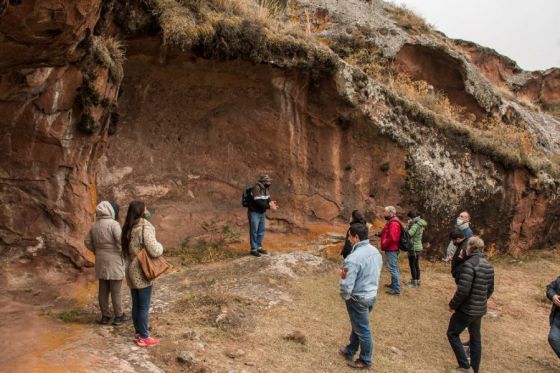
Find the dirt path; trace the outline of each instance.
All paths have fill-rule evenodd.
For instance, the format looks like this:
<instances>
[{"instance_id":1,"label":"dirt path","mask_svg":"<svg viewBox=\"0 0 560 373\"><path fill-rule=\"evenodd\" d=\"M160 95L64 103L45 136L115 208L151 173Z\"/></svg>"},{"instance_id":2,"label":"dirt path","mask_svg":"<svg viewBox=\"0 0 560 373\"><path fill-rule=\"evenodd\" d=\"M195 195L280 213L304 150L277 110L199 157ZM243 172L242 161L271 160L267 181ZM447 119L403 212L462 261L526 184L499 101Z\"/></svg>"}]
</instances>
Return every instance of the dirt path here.
<instances>
[{"instance_id":1,"label":"dirt path","mask_svg":"<svg viewBox=\"0 0 560 373\"><path fill-rule=\"evenodd\" d=\"M322 233L310 244L298 243L291 237L281 251L298 250L293 253L279 253L281 239L276 242L275 255L264 258L243 257L234 260L184 268L159 280L155 289L151 321L152 334L161 338L161 346L149 350L138 348L132 342L132 326L102 327L93 323L98 316L95 285L85 284L78 293L80 301L65 309L53 308L49 312L0 296L0 325L3 335L17 336L0 358L2 370L13 372L197 372L343 372L349 370L336 352L345 343L350 329L344 306L337 293L337 264L312 253L330 257L340 247L333 235ZM483 321L483 372L560 372L560 365L546 342L549 306L544 299L544 286L557 275L555 259L558 252L534 253L522 261L505 258L493 260L497 275L496 293L490 305L490 315ZM401 297L396 298L380 293L371 319L375 340L374 363L377 372L444 372L455 365L445 334L449 317L446 304L455 287L444 264L423 262L423 281L420 290L405 288ZM400 258L405 280L409 277L404 258ZM296 331L296 338L285 339ZM387 273L383 273L384 282L388 281Z\"/></svg>"}]
</instances>

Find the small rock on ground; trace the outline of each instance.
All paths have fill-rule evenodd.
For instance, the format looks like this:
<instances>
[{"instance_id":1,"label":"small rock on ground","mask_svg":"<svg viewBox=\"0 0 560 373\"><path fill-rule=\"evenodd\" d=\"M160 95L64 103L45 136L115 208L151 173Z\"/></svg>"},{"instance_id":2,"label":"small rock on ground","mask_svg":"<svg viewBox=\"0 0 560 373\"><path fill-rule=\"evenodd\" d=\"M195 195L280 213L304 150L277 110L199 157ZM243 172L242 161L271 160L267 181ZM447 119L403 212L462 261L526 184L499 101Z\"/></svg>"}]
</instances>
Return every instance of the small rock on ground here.
<instances>
[{"instance_id":1,"label":"small rock on ground","mask_svg":"<svg viewBox=\"0 0 560 373\"><path fill-rule=\"evenodd\" d=\"M177 361L188 366L190 366L194 365L195 361L195 357L193 353L191 352L185 351L183 351L179 353L177 357Z\"/></svg>"},{"instance_id":2,"label":"small rock on ground","mask_svg":"<svg viewBox=\"0 0 560 373\"><path fill-rule=\"evenodd\" d=\"M307 339L305 335L300 331L295 331L285 336L284 337L285 340L293 341L294 342L304 345L307 343Z\"/></svg>"},{"instance_id":3,"label":"small rock on ground","mask_svg":"<svg viewBox=\"0 0 560 373\"><path fill-rule=\"evenodd\" d=\"M246 354L244 350L240 349L234 349L232 350L228 350L224 353L230 358L235 359L243 356Z\"/></svg>"}]
</instances>

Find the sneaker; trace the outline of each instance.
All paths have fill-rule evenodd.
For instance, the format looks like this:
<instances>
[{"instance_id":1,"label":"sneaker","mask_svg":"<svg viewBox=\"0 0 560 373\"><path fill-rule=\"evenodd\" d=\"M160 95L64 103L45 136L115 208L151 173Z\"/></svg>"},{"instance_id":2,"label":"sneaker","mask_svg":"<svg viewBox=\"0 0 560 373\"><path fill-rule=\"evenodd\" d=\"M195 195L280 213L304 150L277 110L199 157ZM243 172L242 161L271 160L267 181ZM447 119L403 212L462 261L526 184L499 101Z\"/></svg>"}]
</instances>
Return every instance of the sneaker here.
<instances>
[{"instance_id":1,"label":"sneaker","mask_svg":"<svg viewBox=\"0 0 560 373\"><path fill-rule=\"evenodd\" d=\"M136 342L140 339L141 339L141 338L140 334L136 333L134 336L133 341Z\"/></svg>"},{"instance_id":2,"label":"sneaker","mask_svg":"<svg viewBox=\"0 0 560 373\"><path fill-rule=\"evenodd\" d=\"M131 319L124 313L120 316L115 317L113 321L113 325L120 325Z\"/></svg>"},{"instance_id":3,"label":"sneaker","mask_svg":"<svg viewBox=\"0 0 560 373\"><path fill-rule=\"evenodd\" d=\"M395 291L394 289L391 289L385 292L390 295L396 295L396 296L400 295L400 292Z\"/></svg>"},{"instance_id":4,"label":"sneaker","mask_svg":"<svg viewBox=\"0 0 560 373\"><path fill-rule=\"evenodd\" d=\"M261 253L260 253L256 250L252 250L250 253L250 255L258 257L261 257L262 256Z\"/></svg>"},{"instance_id":5,"label":"sneaker","mask_svg":"<svg viewBox=\"0 0 560 373\"><path fill-rule=\"evenodd\" d=\"M347 364L347 365L353 369L366 370L371 368L371 365L369 365L364 362L360 359L358 359L356 360Z\"/></svg>"},{"instance_id":6,"label":"sneaker","mask_svg":"<svg viewBox=\"0 0 560 373\"><path fill-rule=\"evenodd\" d=\"M408 286L406 287L414 288L418 288L419 286L417 281L416 280L412 280L406 284Z\"/></svg>"},{"instance_id":7,"label":"sneaker","mask_svg":"<svg viewBox=\"0 0 560 373\"><path fill-rule=\"evenodd\" d=\"M101 319L97 321L97 323L103 325L107 325L111 323L111 317L106 316L102 316L102 318Z\"/></svg>"},{"instance_id":8,"label":"sneaker","mask_svg":"<svg viewBox=\"0 0 560 373\"><path fill-rule=\"evenodd\" d=\"M261 248L260 248L256 251L262 255L268 255L268 252L265 250Z\"/></svg>"},{"instance_id":9,"label":"sneaker","mask_svg":"<svg viewBox=\"0 0 560 373\"><path fill-rule=\"evenodd\" d=\"M136 344L141 347L151 347L156 346L159 344L159 340L155 338L151 337L146 337L148 338L140 338L136 340Z\"/></svg>"}]
</instances>

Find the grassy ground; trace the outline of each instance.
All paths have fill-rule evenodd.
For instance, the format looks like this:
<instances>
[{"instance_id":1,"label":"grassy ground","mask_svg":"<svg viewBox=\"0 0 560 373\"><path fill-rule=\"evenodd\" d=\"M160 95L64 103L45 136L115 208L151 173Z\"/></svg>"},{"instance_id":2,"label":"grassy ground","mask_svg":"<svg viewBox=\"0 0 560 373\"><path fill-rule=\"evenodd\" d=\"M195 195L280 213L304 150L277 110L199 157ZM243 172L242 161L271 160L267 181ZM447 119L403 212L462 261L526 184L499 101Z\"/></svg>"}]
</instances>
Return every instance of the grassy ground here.
<instances>
[{"instance_id":1,"label":"grassy ground","mask_svg":"<svg viewBox=\"0 0 560 373\"><path fill-rule=\"evenodd\" d=\"M156 360L168 362L167 369L172 371L179 368L169 358L184 338L184 332L188 330L209 345L203 354L207 360L224 360L224 350L241 348L247 353L241 358L227 362L228 366L251 371L282 372L333 372L350 371L336 352L346 343L350 328L344 305L337 293L338 275L334 270L317 276L308 276L288 285L296 295L294 302L259 311L244 304L251 317L242 327L232 329L213 327L184 313L162 315L157 328L167 340L156 353ZM499 258L492 261L496 267L496 293L490 303L490 310L497 317L486 317L483 322L483 353L482 372L543 372L560 371L560 367L547 342L549 305L544 298L544 286L557 275L555 260L557 252L535 254L520 260ZM444 372L456 365L446 338L446 330L450 315L447 310L447 303L454 290L454 284L449 274L449 268L441 263L422 262L423 276L421 289L404 289L401 297L391 297L381 292L373 313L371 323L375 339L374 366L377 372ZM298 330L308 339L304 345L284 339L286 335ZM407 265L401 256L401 266L404 280L409 278ZM383 283L389 282L388 274L383 272Z\"/></svg>"},{"instance_id":2,"label":"grassy ground","mask_svg":"<svg viewBox=\"0 0 560 373\"><path fill-rule=\"evenodd\" d=\"M350 328L345 306L338 294L338 251L341 245L332 238L343 231L335 227L316 227L306 236L272 234L267 237L267 247L275 256L268 258L246 257L246 244L239 242L231 256L243 258L208 263L205 256L195 265L189 260L185 266L181 256L170 258L178 264L174 272L158 279L155 288L150 319L151 334L161 339L161 345L147 351L137 348L132 342L132 323L117 328L96 326L93 321L98 317L95 286L87 288L87 300L68 307L64 304L43 314L41 327L33 327L32 336L37 342L25 338L26 354L10 366L22 367L28 356L39 356L30 364L61 364L62 356L82 356L93 351L105 360L81 359L84 372L93 366L115 372L115 365L148 372L147 363L169 372L350 372L337 351L346 344ZM560 250L533 252L521 258L501 257L490 258L496 270L496 291L489 303L490 315L483 319L483 349L482 372L560 372L560 364L547 343L549 303L544 296L545 286L558 275L557 260ZM444 263L422 261L422 287L418 289L403 288L401 297L390 297L381 290L371 320L375 343L374 370L380 372L444 372L457 365L445 335L450 316L446 306L456 287ZM43 340L52 340L56 328L78 327L61 346L50 346L48 351L42 353ZM402 281L410 278L405 256L401 256ZM285 337L297 331L306 339L303 344ZM194 356L192 364L177 361L186 351ZM390 281L385 268L382 275L382 285ZM319 254L333 261L322 261L311 254ZM289 251L308 253L304 254L279 255ZM299 256L305 262L289 262ZM23 329L16 325L21 339Z\"/></svg>"},{"instance_id":3,"label":"grassy ground","mask_svg":"<svg viewBox=\"0 0 560 373\"><path fill-rule=\"evenodd\" d=\"M547 342L549 305L543 302L543 287L558 274L551 257L534 259L521 264L513 264L504 259L497 262L496 294L489 308L499 316L495 318L486 317L483 322L483 354L482 371L493 372L541 372L560 371L560 367ZM377 371L388 372L435 372L444 371L456 365L446 338L446 330L450 316L447 310L447 302L454 291L454 285L444 264L424 264L424 281L420 289L405 289L402 297L391 297L381 294L374 310L371 323L375 341L374 364ZM344 345L350 329L344 307L336 292L337 275L333 274L313 279L308 279L298 285L299 297L295 304L273 310L259 318L255 332L249 335L248 340L267 351L275 351L262 358L275 371L345 371L345 364L336 354L338 348ZM282 341L283 334L290 329L301 330L308 338L308 344L303 346ZM384 273L384 282L388 282L388 275Z\"/></svg>"}]
</instances>

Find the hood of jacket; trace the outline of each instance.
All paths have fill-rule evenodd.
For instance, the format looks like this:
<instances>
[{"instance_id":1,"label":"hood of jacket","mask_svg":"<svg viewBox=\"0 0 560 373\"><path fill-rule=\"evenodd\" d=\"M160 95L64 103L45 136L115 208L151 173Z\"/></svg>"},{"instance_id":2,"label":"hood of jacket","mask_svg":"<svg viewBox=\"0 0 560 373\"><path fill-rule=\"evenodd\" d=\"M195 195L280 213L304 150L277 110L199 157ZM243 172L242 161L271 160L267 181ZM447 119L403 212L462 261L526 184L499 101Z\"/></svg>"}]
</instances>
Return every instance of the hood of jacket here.
<instances>
[{"instance_id":1,"label":"hood of jacket","mask_svg":"<svg viewBox=\"0 0 560 373\"><path fill-rule=\"evenodd\" d=\"M110 203L110 202L106 201L102 201L97 205L96 210L96 217L99 218L107 218L114 219L115 217L115 213L113 208Z\"/></svg>"},{"instance_id":2,"label":"hood of jacket","mask_svg":"<svg viewBox=\"0 0 560 373\"><path fill-rule=\"evenodd\" d=\"M425 228L428 224L425 220L420 217L419 217L412 219L412 224L417 224L422 227Z\"/></svg>"}]
</instances>

